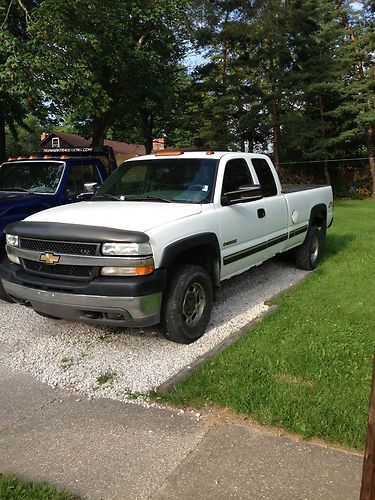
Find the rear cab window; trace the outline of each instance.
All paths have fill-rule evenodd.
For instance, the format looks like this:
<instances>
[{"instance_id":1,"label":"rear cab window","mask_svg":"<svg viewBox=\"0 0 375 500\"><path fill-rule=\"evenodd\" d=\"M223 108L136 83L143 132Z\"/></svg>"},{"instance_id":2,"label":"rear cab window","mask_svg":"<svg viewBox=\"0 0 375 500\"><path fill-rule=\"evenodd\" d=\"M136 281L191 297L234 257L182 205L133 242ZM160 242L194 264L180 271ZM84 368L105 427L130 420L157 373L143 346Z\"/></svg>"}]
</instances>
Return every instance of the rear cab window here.
<instances>
[{"instance_id":1,"label":"rear cab window","mask_svg":"<svg viewBox=\"0 0 375 500\"><path fill-rule=\"evenodd\" d=\"M251 162L258 178L259 184L261 185L264 197L269 197L278 195L278 191L274 176L270 166L266 160L262 158L252 158Z\"/></svg>"}]
</instances>

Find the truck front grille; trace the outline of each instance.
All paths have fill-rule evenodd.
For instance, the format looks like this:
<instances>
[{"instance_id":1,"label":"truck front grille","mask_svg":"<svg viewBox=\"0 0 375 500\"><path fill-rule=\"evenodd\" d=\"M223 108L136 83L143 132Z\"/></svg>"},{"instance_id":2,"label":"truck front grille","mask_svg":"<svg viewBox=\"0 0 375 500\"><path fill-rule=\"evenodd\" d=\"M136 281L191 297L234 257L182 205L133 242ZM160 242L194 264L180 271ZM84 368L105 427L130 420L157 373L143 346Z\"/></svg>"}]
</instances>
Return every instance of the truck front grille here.
<instances>
[{"instance_id":1,"label":"truck front grille","mask_svg":"<svg viewBox=\"0 0 375 500\"><path fill-rule=\"evenodd\" d=\"M30 250L41 252L49 252L61 254L75 255L92 256L99 255L100 247L100 243L94 243L66 242L47 240L40 240L25 238L20 238L20 248Z\"/></svg>"},{"instance_id":2,"label":"truck front grille","mask_svg":"<svg viewBox=\"0 0 375 500\"><path fill-rule=\"evenodd\" d=\"M23 249L43 253L52 253L56 255L72 255L82 257L82 262L87 257L100 255L100 243L75 242L46 240L25 238L20 237L20 248ZM88 280L92 279L96 274L98 268L92 266L59 264L51 265L39 261L23 258L22 260L24 268L29 272L47 277L51 277L63 279Z\"/></svg>"},{"instance_id":3,"label":"truck front grille","mask_svg":"<svg viewBox=\"0 0 375 500\"><path fill-rule=\"evenodd\" d=\"M28 270L38 274L49 275L57 276L61 278L83 278L87 279L94 275L94 267L90 266L62 265L50 265L40 262L23 259L24 267Z\"/></svg>"}]
</instances>

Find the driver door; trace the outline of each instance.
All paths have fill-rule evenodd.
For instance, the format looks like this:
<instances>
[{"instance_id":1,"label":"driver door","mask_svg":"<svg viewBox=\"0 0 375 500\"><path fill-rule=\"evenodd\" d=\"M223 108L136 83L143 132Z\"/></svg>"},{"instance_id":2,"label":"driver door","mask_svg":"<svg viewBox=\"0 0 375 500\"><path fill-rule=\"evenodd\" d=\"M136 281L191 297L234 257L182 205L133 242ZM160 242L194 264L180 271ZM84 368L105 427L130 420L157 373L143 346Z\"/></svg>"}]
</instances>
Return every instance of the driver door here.
<instances>
[{"instance_id":1,"label":"driver door","mask_svg":"<svg viewBox=\"0 0 375 500\"><path fill-rule=\"evenodd\" d=\"M222 257L221 278L223 279L242 272L248 268L267 259L271 252L267 247L267 236L266 221L263 217L263 199L225 206L217 206L217 210L220 228L220 245ZM228 159L225 167L221 191L222 196L225 192L238 190L240 186L253 185L254 181L247 161L243 158Z\"/></svg>"}]
</instances>

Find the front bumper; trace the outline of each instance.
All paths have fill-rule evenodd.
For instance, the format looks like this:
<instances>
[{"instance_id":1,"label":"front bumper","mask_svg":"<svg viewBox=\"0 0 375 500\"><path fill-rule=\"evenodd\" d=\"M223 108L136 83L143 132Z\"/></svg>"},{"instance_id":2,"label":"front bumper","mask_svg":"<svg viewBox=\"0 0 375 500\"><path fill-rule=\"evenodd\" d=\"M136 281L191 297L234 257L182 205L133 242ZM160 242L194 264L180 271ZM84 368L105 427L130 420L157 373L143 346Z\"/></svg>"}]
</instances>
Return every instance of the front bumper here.
<instances>
[{"instance_id":1,"label":"front bumper","mask_svg":"<svg viewBox=\"0 0 375 500\"><path fill-rule=\"evenodd\" d=\"M27 273L21 268L4 259L0 266L0 276L4 287L7 293L14 301L26 306L31 307L36 311L60 318L88 323L122 327L139 327L150 326L160 322L160 311L162 299L162 293L166 285L166 270L158 270L150 275L125 278L98 278L86 283L46 278Z\"/></svg>"}]
</instances>

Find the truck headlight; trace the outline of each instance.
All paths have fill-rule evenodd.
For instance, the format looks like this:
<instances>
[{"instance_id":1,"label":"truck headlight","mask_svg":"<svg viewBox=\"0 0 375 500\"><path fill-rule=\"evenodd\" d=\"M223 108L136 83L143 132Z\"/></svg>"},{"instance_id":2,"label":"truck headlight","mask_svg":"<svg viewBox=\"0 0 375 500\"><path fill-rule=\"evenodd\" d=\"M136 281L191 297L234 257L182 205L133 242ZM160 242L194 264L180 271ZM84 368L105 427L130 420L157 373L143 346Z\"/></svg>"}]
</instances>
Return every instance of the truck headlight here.
<instances>
[{"instance_id":1,"label":"truck headlight","mask_svg":"<svg viewBox=\"0 0 375 500\"><path fill-rule=\"evenodd\" d=\"M18 247L19 245L19 237L15 235L10 234L6 234L6 241L7 245L11 246L12 247Z\"/></svg>"},{"instance_id":2,"label":"truck headlight","mask_svg":"<svg viewBox=\"0 0 375 500\"><path fill-rule=\"evenodd\" d=\"M109 243L104 243L101 250L103 255L114 256L119 256L123 255L130 256L137 256L152 255L152 251L151 247L149 243L118 243L113 242Z\"/></svg>"}]
</instances>

